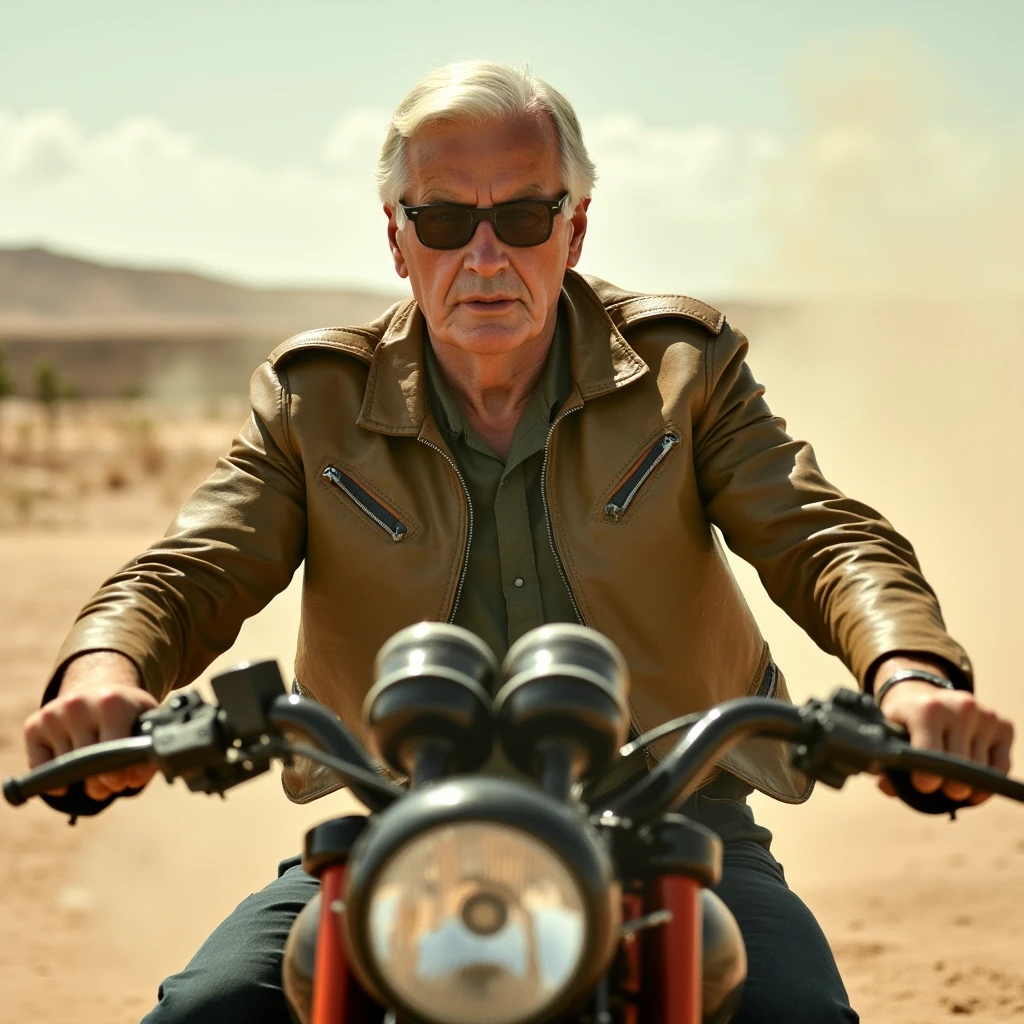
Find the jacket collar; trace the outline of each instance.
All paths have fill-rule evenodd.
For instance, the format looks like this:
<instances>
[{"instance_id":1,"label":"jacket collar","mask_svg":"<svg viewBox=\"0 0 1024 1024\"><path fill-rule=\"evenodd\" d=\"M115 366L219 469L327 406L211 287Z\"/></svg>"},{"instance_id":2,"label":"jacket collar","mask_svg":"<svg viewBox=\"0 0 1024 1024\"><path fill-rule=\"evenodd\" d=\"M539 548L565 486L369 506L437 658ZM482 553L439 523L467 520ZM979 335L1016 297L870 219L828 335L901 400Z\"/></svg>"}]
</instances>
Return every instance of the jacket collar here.
<instances>
[{"instance_id":1,"label":"jacket collar","mask_svg":"<svg viewBox=\"0 0 1024 1024\"><path fill-rule=\"evenodd\" d=\"M423 355L423 346L426 334L424 317L413 299L399 307L373 352L364 398L357 424L380 434L415 436L423 429L427 409ZM573 271L567 270L560 295L569 341L570 361L575 389L584 401L605 395L631 383L647 372L648 367L629 345L606 311L599 297L585 280Z\"/></svg>"}]
</instances>

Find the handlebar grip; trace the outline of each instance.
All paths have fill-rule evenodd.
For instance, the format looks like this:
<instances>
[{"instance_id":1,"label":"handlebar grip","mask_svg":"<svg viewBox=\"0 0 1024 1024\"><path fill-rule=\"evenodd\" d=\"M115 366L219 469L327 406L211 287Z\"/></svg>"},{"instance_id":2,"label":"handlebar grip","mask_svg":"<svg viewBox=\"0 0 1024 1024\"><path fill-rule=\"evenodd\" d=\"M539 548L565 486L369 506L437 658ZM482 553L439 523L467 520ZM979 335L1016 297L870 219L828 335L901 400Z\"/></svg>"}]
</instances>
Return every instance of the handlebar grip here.
<instances>
[{"instance_id":1,"label":"handlebar grip","mask_svg":"<svg viewBox=\"0 0 1024 1024\"><path fill-rule=\"evenodd\" d=\"M129 738L109 741L88 746L56 758L22 775L10 777L3 782L3 797L14 806L22 805L31 797L40 795L50 790L74 784L92 776L147 762L151 759L153 744L152 736L135 736Z\"/></svg>"},{"instance_id":2,"label":"handlebar grip","mask_svg":"<svg viewBox=\"0 0 1024 1024\"><path fill-rule=\"evenodd\" d=\"M911 808L921 813L933 815L944 814L952 814L961 809L973 806L970 800L959 801L947 796L941 788L930 793L921 792L913 785L909 770L889 769L885 773L899 798Z\"/></svg>"},{"instance_id":3,"label":"handlebar grip","mask_svg":"<svg viewBox=\"0 0 1024 1024\"><path fill-rule=\"evenodd\" d=\"M931 814L950 813L962 808L974 806L970 801L956 801L945 795L941 789L929 794L922 793L913 786L910 777L910 772L919 772L941 776L944 780L963 782L980 791L1001 795L1024 803L1024 782L1012 778L1000 771L961 757L926 749L906 747L885 771L899 797L916 810Z\"/></svg>"},{"instance_id":4,"label":"handlebar grip","mask_svg":"<svg viewBox=\"0 0 1024 1024\"><path fill-rule=\"evenodd\" d=\"M22 778L16 777L10 777L4 780L3 787L3 795L7 802L13 806L19 806L23 804L27 801L28 797L22 790Z\"/></svg>"}]
</instances>

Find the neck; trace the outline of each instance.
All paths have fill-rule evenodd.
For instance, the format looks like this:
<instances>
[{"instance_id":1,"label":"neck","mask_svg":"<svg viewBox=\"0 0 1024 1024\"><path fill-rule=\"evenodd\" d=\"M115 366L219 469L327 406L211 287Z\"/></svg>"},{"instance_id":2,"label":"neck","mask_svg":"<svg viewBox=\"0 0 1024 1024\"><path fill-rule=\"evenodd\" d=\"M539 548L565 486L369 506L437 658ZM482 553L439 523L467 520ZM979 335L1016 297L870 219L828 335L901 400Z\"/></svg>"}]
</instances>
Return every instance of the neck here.
<instances>
[{"instance_id":1,"label":"neck","mask_svg":"<svg viewBox=\"0 0 1024 1024\"><path fill-rule=\"evenodd\" d=\"M471 353L458 346L430 341L447 384L474 429L503 460L507 458L516 425L540 378L554 337L555 326L553 321L549 330L510 351L488 354Z\"/></svg>"}]
</instances>

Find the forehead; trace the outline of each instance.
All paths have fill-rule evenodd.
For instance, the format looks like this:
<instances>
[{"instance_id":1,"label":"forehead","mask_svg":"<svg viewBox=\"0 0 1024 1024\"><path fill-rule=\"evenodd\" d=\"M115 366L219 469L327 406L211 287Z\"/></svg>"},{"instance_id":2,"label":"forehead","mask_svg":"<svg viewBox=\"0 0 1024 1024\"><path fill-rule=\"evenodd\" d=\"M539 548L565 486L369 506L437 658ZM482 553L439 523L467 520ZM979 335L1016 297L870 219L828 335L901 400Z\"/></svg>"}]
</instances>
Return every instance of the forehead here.
<instances>
[{"instance_id":1,"label":"forehead","mask_svg":"<svg viewBox=\"0 0 1024 1024\"><path fill-rule=\"evenodd\" d=\"M521 117L477 124L461 121L427 123L408 141L406 150L408 181L404 202L410 204L447 200L484 204L530 195L554 196L561 193L562 180L557 133L550 118L542 112Z\"/></svg>"}]
</instances>

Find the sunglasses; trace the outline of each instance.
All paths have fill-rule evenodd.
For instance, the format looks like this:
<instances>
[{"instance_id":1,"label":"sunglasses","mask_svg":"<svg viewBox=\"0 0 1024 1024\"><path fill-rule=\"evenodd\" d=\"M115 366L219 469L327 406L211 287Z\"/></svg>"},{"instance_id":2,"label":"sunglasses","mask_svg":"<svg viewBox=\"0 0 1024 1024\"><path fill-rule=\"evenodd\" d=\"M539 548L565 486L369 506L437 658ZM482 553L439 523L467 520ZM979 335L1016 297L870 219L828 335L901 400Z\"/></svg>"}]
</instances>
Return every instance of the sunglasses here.
<instances>
[{"instance_id":1,"label":"sunglasses","mask_svg":"<svg viewBox=\"0 0 1024 1024\"><path fill-rule=\"evenodd\" d=\"M560 212L569 194L567 191L559 200L519 200L487 208L482 208L452 203L443 203L420 206L399 205L404 213L415 226L417 237L422 244L432 249L449 250L461 248L469 242L481 220L490 223L499 240L510 247L530 247L544 243L551 235L555 216Z\"/></svg>"}]
</instances>

